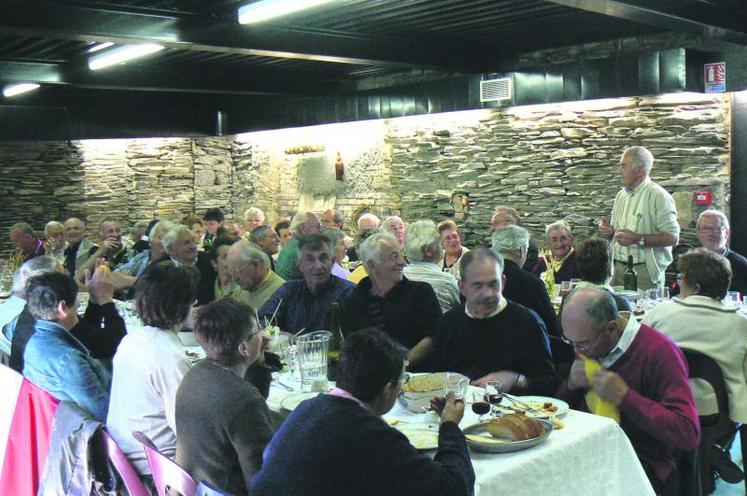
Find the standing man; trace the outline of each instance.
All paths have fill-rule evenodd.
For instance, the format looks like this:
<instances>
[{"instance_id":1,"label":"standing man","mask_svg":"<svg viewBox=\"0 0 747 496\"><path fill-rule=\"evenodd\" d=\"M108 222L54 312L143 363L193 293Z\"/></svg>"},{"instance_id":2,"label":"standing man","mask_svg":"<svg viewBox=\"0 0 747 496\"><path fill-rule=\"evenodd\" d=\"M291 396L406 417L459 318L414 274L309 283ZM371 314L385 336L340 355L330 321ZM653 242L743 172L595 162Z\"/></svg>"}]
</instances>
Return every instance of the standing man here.
<instances>
[{"instance_id":1,"label":"standing man","mask_svg":"<svg viewBox=\"0 0 747 496\"><path fill-rule=\"evenodd\" d=\"M730 227L729 220L723 212L715 209L710 209L702 212L699 216L697 222L697 235L702 247L725 257L730 262L732 273L732 279L728 290L738 291L743 295L747 295L747 259L742 255L731 250L727 244L730 234Z\"/></svg>"},{"instance_id":2,"label":"standing man","mask_svg":"<svg viewBox=\"0 0 747 496\"><path fill-rule=\"evenodd\" d=\"M293 218L291 225L292 238L284 248L280 254L277 265L277 274L287 281L295 279L303 279L303 274L299 268L297 262L300 240L304 235L317 232L322 228L318 216L312 212L298 212Z\"/></svg>"},{"instance_id":3,"label":"standing man","mask_svg":"<svg viewBox=\"0 0 747 496\"><path fill-rule=\"evenodd\" d=\"M672 262L672 247L678 243L680 227L677 221L677 212L672 196L660 186L652 181L649 176L655 158L648 149L638 146L626 148L620 159L619 172L624 186L616 195L610 220L603 216L600 221L599 229L602 236L612 239L615 262L613 286L622 286L628 257L632 255L638 278L638 289L646 289L663 286L666 267Z\"/></svg>"}]
</instances>

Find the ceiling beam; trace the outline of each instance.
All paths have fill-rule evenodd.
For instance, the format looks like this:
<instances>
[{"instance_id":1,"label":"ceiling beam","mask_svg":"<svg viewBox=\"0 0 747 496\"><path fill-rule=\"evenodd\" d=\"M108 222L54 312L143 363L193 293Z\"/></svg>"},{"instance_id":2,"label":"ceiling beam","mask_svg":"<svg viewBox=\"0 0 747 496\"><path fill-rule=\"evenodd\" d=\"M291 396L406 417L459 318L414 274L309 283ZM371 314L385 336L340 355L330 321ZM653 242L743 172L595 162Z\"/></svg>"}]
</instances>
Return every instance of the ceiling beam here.
<instances>
[{"instance_id":1,"label":"ceiling beam","mask_svg":"<svg viewBox=\"0 0 747 496\"><path fill-rule=\"evenodd\" d=\"M221 21L205 17L196 19L192 16L149 15L139 12L128 12L26 0L9 0L1 2L0 33L26 36L43 36L57 39L87 41L110 41L121 44L150 42L158 43L170 48L349 64L471 72L481 72L489 62L495 65L495 55L452 44L444 45L434 40L415 42L411 40L373 37L356 34L297 28L265 26L243 26L235 22ZM471 57L463 57L463 53L472 53Z\"/></svg>"},{"instance_id":2,"label":"ceiling beam","mask_svg":"<svg viewBox=\"0 0 747 496\"><path fill-rule=\"evenodd\" d=\"M237 70L233 71L217 70L206 70L198 71L182 69L172 70L141 64L136 66L116 67L106 71L91 71L86 67L49 63L0 59L0 80L9 83L34 81L42 84L67 85L81 88L126 90L131 91L168 91L173 92L236 95L281 95L314 96L334 94L345 90L344 84L336 82L326 82L317 77L289 76L274 72Z\"/></svg>"},{"instance_id":3,"label":"ceiling beam","mask_svg":"<svg viewBox=\"0 0 747 496\"><path fill-rule=\"evenodd\" d=\"M730 17L710 6L703 7L698 11L690 11L687 15L677 13L670 3L653 0L546 0L546 1L586 11L644 24L681 32L691 33L718 40L747 45L747 19L738 16L736 20L733 13Z\"/></svg>"}]
</instances>

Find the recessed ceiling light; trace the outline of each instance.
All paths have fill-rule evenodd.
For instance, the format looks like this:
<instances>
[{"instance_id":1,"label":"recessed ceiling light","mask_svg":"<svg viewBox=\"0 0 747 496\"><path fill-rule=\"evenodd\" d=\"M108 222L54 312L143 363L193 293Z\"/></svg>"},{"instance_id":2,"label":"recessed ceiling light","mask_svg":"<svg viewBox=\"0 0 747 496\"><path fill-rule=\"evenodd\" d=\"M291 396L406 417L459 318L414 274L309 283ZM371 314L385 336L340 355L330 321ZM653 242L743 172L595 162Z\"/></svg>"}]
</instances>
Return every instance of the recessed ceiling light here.
<instances>
[{"instance_id":1,"label":"recessed ceiling light","mask_svg":"<svg viewBox=\"0 0 747 496\"><path fill-rule=\"evenodd\" d=\"M4 97L11 97L31 91L38 89L41 85L34 83L22 83L8 86L4 88L3 93Z\"/></svg>"},{"instance_id":2,"label":"recessed ceiling light","mask_svg":"<svg viewBox=\"0 0 747 496\"><path fill-rule=\"evenodd\" d=\"M115 44L112 42L104 42L100 43L97 43L91 46L87 51L89 53L93 53L106 48L113 46Z\"/></svg>"},{"instance_id":3,"label":"recessed ceiling light","mask_svg":"<svg viewBox=\"0 0 747 496\"><path fill-rule=\"evenodd\" d=\"M238 14L239 23L244 24L258 23L264 21L334 1L335 0L263 0L239 7Z\"/></svg>"},{"instance_id":4,"label":"recessed ceiling light","mask_svg":"<svg viewBox=\"0 0 747 496\"><path fill-rule=\"evenodd\" d=\"M118 64L163 50L166 47L156 44L145 44L141 45L126 45L109 50L93 56L89 58L88 65L91 70L96 70Z\"/></svg>"}]
</instances>

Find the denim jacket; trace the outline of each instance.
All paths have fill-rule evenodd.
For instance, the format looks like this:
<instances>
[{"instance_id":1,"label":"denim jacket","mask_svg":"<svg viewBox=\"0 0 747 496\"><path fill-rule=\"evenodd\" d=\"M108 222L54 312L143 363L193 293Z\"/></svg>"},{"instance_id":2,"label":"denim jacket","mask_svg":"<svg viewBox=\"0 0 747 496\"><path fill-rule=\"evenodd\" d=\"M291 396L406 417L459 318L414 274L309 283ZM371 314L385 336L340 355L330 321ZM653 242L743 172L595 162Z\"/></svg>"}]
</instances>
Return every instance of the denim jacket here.
<instances>
[{"instance_id":1,"label":"denim jacket","mask_svg":"<svg viewBox=\"0 0 747 496\"><path fill-rule=\"evenodd\" d=\"M36 320L36 331L25 347L23 375L32 382L59 399L72 401L90 413L95 420L105 422L108 408L111 383L111 375L69 331L56 322L45 320Z\"/></svg>"}]
</instances>

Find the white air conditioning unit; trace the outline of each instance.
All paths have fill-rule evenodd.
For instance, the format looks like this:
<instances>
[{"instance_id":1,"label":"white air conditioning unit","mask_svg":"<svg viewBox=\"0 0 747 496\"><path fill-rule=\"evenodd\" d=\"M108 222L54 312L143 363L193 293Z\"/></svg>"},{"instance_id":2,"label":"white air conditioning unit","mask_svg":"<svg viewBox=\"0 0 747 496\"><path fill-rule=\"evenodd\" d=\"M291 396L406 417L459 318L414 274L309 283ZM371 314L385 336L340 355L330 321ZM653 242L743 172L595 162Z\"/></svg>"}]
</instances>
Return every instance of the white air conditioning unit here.
<instances>
[{"instance_id":1,"label":"white air conditioning unit","mask_svg":"<svg viewBox=\"0 0 747 496\"><path fill-rule=\"evenodd\" d=\"M511 78L498 78L500 79L480 80L480 101L484 102L506 100L512 99L512 82Z\"/></svg>"}]
</instances>

